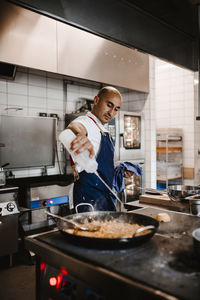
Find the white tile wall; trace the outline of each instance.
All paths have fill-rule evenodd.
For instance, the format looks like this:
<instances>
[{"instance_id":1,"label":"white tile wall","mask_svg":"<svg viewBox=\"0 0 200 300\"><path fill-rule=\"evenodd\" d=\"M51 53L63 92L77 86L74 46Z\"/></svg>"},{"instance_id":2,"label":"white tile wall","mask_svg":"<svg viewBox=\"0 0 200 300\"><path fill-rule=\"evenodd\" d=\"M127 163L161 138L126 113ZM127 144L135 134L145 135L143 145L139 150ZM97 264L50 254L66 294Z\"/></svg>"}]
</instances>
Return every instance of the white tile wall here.
<instances>
[{"instance_id":1,"label":"white tile wall","mask_svg":"<svg viewBox=\"0 0 200 300\"><path fill-rule=\"evenodd\" d=\"M38 116L39 112L52 113L58 114L59 120L57 126L58 130L57 135L63 130L65 126L64 117L65 113L70 113L75 111L78 105L81 106L81 97L84 97L92 99L97 93L99 89L86 87L76 84L63 84L64 76L58 74L48 73L43 71L19 67L18 66L15 81L0 80L0 104L1 114L25 115L32 116ZM146 187L155 187L155 168L156 164L155 155L155 72L155 62L153 58L150 59L150 93L148 94L134 91L130 91L122 93L124 101L122 110L133 111L139 111L143 112L145 120L145 134L147 142L146 141L145 162L146 162L145 169ZM39 168L34 169L18 170L13 173L17 176L15 177L34 176L41 175L43 169ZM59 155L61 169L63 170L64 166L64 159L61 145L58 142L58 157ZM60 172L56 158L56 164L54 168L48 168L48 174L56 174ZM22 106L23 110L18 111L15 109Z\"/></svg>"},{"instance_id":2,"label":"white tile wall","mask_svg":"<svg viewBox=\"0 0 200 300\"><path fill-rule=\"evenodd\" d=\"M33 86L35 85L29 85L28 88L28 92L29 96L44 98L48 97L47 96L47 91L45 87Z\"/></svg>"},{"instance_id":3,"label":"white tile wall","mask_svg":"<svg viewBox=\"0 0 200 300\"><path fill-rule=\"evenodd\" d=\"M28 89L26 84L22 84L13 82L9 82L7 83L8 89L8 94L26 95L27 96Z\"/></svg>"},{"instance_id":4,"label":"white tile wall","mask_svg":"<svg viewBox=\"0 0 200 300\"><path fill-rule=\"evenodd\" d=\"M194 148L195 142L195 115L197 112L195 109L195 99L194 80L195 76L194 72L173 65L155 58L155 81L156 91L155 95L156 125L157 128L183 128L183 165L186 167L195 168L195 152ZM186 184L187 181L183 182ZM190 183L195 181L190 181Z\"/></svg>"},{"instance_id":5,"label":"white tile wall","mask_svg":"<svg viewBox=\"0 0 200 300\"><path fill-rule=\"evenodd\" d=\"M6 81L5 80L1 80L0 83L0 92L3 93L1 92L6 93L7 89L6 85Z\"/></svg>"},{"instance_id":6,"label":"white tile wall","mask_svg":"<svg viewBox=\"0 0 200 300\"><path fill-rule=\"evenodd\" d=\"M0 92L0 105L6 105L7 103L7 96L6 92L4 93L5 92Z\"/></svg>"}]
</instances>

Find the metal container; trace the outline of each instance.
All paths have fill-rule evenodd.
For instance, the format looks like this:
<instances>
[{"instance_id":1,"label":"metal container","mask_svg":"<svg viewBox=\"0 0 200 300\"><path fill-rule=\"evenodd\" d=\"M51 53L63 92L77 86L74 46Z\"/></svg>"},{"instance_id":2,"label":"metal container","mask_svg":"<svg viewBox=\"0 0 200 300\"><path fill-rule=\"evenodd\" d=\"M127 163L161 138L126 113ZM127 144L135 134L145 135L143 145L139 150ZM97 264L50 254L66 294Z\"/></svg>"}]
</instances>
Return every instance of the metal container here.
<instances>
[{"instance_id":1,"label":"metal container","mask_svg":"<svg viewBox=\"0 0 200 300\"><path fill-rule=\"evenodd\" d=\"M193 239L194 249L197 255L200 257L200 228L195 229L192 233Z\"/></svg>"},{"instance_id":2,"label":"metal container","mask_svg":"<svg viewBox=\"0 0 200 300\"><path fill-rule=\"evenodd\" d=\"M0 186L4 186L6 183L6 178L5 173L3 169L4 168L0 168Z\"/></svg>"},{"instance_id":3,"label":"metal container","mask_svg":"<svg viewBox=\"0 0 200 300\"><path fill-rule=\"evenodd\" d=\"M167 193L169 197L172 201L188 201L187 197L192 196L198 194L200 194L200 186L196 186L178 185L174 185L172 186L168 186L167 191Z\"/></svg>"},{"instance_id":4,"label":"metal container","mask_svg":"<svg viewBox=\"0 0 200 300\"><path fill-rule=\"evenodd\" d=\"M190 213L197 216L200 216L200 194L195 194L197 195L190 196L185 199L188 200L189 200L190 209Z\"/></svg>"}]
</instances>

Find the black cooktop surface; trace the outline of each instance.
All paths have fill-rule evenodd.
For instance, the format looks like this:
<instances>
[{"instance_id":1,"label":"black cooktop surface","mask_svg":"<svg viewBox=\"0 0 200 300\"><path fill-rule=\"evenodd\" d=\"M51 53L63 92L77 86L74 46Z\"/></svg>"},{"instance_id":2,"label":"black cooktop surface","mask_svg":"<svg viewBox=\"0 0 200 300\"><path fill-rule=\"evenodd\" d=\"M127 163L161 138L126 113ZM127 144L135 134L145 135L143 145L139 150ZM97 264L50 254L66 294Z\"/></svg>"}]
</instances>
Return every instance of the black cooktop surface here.
<instances>
[{"instance_id":1,"label":"black cooktop surface","mask_svg":"<svg viewBox=\"0 0 200 300\"><path fill-rule=\"evenodd\" d=\"M34 238L43 243L44 248L49 245L71 256L92 264L103 267L127 278L129 278L161 290L180 299L200 299L200 261L193 249L192 231L196 228L200 227L200 218L174 212L169 211L171 219L170 223L161 223L158 231L150 240L143 244L135 247L124 249L112 249L108 250L104 249L95 249L83 247L70 243L64 235L58 231L48 233ZM133 212L155 217L158 212L163 212L163 209L149 208L144 208Z\"/></svg>"}]
</instances>

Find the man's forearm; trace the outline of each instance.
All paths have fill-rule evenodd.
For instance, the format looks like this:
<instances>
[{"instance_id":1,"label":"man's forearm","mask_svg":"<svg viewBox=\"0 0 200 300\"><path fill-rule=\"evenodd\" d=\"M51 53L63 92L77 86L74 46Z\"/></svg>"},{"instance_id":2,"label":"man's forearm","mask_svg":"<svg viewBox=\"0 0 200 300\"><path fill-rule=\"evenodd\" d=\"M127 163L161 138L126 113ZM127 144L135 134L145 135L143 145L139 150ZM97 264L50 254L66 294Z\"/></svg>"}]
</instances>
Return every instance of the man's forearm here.
<instances>
[{"instance_id":1,"label":"man's forearm","mask_svg":"<svg viewBox=\"0 0 200 300\"><path fill-rule=\"evenodd\" d=\"M67 126L67 130L68 129L72 130L74 134L78 135L79 134L87 136L87 132L85 127L80 123L76 122L72 122Z\"/></svg>"}]
</instances>

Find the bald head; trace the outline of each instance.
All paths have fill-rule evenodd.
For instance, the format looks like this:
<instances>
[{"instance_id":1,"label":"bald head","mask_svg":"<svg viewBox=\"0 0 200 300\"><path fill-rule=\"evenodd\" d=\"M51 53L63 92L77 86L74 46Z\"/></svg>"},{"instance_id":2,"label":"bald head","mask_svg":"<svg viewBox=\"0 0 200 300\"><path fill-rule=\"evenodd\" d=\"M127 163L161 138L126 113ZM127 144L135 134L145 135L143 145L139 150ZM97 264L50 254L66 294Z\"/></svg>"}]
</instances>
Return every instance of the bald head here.
<instances>
[{"instance_id":1,"label":"bald head","mask_svg":"<svg viewBox=\"0 0 200 300\"><path fill-rule=\"evenodd\" d=\"M97 96L101 99L105 97L109 97L116 96L122 99L122 97L119 91L115 88L111 86L107 86L102 88L101 88L98 93Z\"/></svg>"},{"instance_id":2,"label":"bald head","mask_svg":"<svg viewBox=\"0 0 200 300\"><path fill-rule=\"evenodd\" d=\"M122 104L122 97L119 91L115 88L110 86L107 86L102 88L94 98L94 105L92 111L92 113L103 123L101 124L105 124L111 121L115 116L120 108Z\"/></svg>"}]
</instances>

